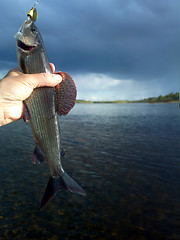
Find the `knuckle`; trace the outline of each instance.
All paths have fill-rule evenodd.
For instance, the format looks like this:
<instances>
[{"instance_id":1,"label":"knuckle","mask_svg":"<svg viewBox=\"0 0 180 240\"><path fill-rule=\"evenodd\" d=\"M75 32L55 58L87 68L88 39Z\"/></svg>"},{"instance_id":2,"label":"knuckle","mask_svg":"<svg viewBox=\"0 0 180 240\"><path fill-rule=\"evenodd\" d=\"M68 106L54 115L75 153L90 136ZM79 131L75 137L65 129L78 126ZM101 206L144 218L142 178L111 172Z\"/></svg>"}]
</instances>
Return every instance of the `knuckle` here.
<instances>
[{"instance_id":1,"label":"knuckle","mask_svg":"<svg viewBox=\"0 0 180 240\"><path fill-rule=\"evenodd\" d=\"M41 73L41 76L44 81L47 81L48 79L47 73Z\"/></svg>"}]
</instances>

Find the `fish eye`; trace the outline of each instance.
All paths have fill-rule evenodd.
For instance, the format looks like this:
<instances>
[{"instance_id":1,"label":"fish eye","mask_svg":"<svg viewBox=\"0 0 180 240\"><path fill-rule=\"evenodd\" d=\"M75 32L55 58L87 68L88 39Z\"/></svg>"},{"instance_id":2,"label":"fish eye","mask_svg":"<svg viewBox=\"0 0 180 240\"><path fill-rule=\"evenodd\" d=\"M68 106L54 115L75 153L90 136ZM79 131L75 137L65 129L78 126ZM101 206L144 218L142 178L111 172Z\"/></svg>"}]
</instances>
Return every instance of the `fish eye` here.
<instances>
[{"instance_id":1,"label":"fish eye","mask_svg":"<svg viewBox=\"0 0 180 240\"><path fill-rule=\"evenodd\" d=\"M37 32L35 28L32 28L31 30L35 35Z\"/></svg>"}]
</instances>

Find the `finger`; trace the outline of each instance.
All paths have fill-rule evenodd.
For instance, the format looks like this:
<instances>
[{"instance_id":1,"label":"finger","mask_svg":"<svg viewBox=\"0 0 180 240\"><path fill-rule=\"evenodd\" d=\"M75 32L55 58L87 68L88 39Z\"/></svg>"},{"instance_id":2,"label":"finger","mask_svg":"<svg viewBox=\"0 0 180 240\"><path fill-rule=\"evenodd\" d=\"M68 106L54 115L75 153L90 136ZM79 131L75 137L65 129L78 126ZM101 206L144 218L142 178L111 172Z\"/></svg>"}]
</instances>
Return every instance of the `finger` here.
<instances>
[{"instance_id":1,"label":"finger","mask_svg":"<svg viewBox=\"0 0 180 240\"><path fill-rule=\"evenodd\" d=\"M55 71L55 65L53 63L49 63L51 68L52 73L56 72Z\"/></svg>"},{"instance_id":2,"label":"finger","mask_svg":"<svg viewBox=\"0 0 180 240\"><path fill-rule=\"evenodd\" d=\"M34 88L47 86L50 87L54 87L62 81L62 77L60 75L47 73L41 73L37 74L27 74L26 77L27 77L26 79L26 83L31 87L34 89Z\"/></svg>"}]
</instances>

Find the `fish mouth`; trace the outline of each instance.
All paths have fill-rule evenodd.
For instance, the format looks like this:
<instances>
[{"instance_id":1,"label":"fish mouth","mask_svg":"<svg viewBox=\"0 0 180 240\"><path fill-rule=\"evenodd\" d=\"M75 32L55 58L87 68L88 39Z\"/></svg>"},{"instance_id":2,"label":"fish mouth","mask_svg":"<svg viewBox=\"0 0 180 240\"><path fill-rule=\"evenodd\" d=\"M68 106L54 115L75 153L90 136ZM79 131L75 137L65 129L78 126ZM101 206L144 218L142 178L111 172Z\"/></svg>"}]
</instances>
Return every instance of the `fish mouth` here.
<instances>
[{"instance_id":1,"label":"fish mouth","mask_svg":"<svg viewBox=\"0 0 180 240\"><path fill-rule=\"evenodd\" d=\"M19 39L17 42L17 46L23 50L26 51L30 51L35 48L35 46L31 46L27 45L21 41Z\"/></svg>"}]
</instances>

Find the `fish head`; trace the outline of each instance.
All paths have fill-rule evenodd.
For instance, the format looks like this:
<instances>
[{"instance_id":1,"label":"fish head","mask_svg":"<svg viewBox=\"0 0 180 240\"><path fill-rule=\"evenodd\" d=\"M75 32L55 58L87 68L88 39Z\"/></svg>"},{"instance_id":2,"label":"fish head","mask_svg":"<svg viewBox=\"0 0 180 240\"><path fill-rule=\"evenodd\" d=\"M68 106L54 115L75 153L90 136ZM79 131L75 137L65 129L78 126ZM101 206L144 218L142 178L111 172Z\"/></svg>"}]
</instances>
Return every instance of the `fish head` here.
<instances>
[{"instance_id":1,"label":"fish head","mask_svg":"<svg viewBox=\"0 0 180 240\"><path fill-rule=\"evenodd\" d=\"M38 49L42 47L43 43L40 33L38 29L35 25L34 22L29 19L24 22L24 23L20 28L16 35L15 36L16 40L17 50L21 52L21 53L23 52L27 54L31 51Z\"/></svg>"},{"instance_id":2,"label":"fish head","mask_svg":"<svg viewBox=\"0 0 180 240\"><path fill-rule=\"evenodd\" d=\"M50 64L46 62L47 56L46 52L41 35L38 29L34 23L31 19L32 18L28 18L20 28L18 32L17 32L15 36L16 40L16 45L17 55L18 65L20 69L23 73L32 73L47 72L51 72Z\"/></svg>"}]
</instances>

